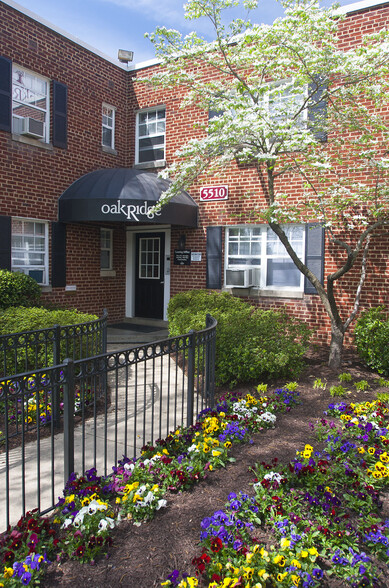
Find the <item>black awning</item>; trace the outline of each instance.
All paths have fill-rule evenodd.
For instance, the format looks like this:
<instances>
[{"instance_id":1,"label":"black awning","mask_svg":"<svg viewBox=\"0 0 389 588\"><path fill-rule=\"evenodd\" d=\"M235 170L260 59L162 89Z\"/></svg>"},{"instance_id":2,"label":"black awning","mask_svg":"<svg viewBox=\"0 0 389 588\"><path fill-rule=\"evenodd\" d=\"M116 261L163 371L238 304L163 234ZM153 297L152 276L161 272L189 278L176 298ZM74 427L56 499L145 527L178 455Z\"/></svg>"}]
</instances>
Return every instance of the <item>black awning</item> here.
<instances>
[{"instance_id":1,"label":"black awning","mask_svg":"<svg viewBox=\"0 0 389 588\"><path fill-rule=\"evenodd\" d=\"M107 221L166 224L197 228L198 206L188 193L184 191L174 197L157 213L151 212L163 192L168 189L170 181L159 178L156 174L135 169L117 168L115 169L103 169L91 172L79 178L63 192L59 199L59 221L64 222L99 221Z\"/></svg>"}]
</instances>

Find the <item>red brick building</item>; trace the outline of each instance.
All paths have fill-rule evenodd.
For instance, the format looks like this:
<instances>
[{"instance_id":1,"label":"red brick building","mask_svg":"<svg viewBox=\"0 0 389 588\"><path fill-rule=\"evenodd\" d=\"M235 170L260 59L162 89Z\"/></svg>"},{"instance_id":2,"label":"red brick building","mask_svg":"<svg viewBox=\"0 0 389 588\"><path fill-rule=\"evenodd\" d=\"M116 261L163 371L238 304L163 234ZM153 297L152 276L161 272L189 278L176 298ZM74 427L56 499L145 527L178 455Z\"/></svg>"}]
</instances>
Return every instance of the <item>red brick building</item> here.
<instances>
[{"instance_id":1,"label":"red brick building","mask_svg":"<svg viewBox=\"0 0 389 588\"><path fill-rule=\"evenodd\" d=\"M195 133L192 123L200 118L207 119L208 113L193 109L180 109L181 95L134 82L157 68L157 64L128 69L51 26L12 1L0 1L0 267L29 273L41 284L45 297L57 304L99 314L107 307L111 322L128 317L166 319L166 307L171 296L180 291L193 288L227 289L265 308L285 306L291 313L305 320L314 328L318 341L328 341L328 322L319 298L282 251L275 246L270 256L266 245L274 238L265 226L246 223L244 215L252 208L252 202L241 198L249 187L256 187L258 179L250 168L240 169L233 166L222 177L197 186L176 198L158 214L151 213L151 208L167 184L154 173L173 162L176 149ZM363 33L389 27L389 2L378 3L364 0L350 5L341 33L344 45L355 43ZM371 251L362 307L389 303L386 286L388 238L384 235ZM311 244L306 226L293 227L293 240L305 256L313 258L324 277L332 268L331 252L321 235ZM341 296L351 303L356 277L351 274L344 281ZM289 177L289 189L299 191L299 182ZM237 224L236 212L244 213ZM220 199L209 200L212 194Z\"/></svg>"}]
</instances>

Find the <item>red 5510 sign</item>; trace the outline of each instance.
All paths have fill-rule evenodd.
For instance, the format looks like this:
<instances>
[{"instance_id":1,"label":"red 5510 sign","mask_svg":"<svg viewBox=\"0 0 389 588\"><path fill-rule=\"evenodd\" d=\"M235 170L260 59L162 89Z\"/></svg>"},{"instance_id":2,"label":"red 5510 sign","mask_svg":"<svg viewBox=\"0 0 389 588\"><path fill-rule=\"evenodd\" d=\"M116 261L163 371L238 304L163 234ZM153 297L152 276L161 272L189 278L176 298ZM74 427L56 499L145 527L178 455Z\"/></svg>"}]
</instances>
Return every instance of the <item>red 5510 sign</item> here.
<instances>
[{"instance_id":1,"label":"red 5510 sign","mask_svg":"<svg viewBox=\"0 0 389 588\"><path fill-rule=\"evenodd\" d=\"M202 187L200 190L200 201L205 201L228 200L228 186L224 185L222 186Z\"/></svg>"}]
</instances>

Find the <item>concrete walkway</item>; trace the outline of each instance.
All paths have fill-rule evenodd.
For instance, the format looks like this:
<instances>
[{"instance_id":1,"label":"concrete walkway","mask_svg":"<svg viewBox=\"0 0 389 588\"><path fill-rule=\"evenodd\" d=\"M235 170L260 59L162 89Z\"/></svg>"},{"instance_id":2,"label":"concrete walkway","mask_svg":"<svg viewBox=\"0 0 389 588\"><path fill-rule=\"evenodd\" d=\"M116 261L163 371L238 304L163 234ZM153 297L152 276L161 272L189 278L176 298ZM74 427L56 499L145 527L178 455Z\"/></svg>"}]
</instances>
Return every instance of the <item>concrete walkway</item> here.
<instances>
[{"instance_id":1,"label":"concrete walkway","mask_svg":"<svg viewBox=\"0 0 389 588\"><path fill-rule=\"evenodd\" d=\"M111 392L111 403L106 416L102 414L95 419L89 419L84 426L75 426L75 471L81 472L96 465L99 475L111 473L112 467L124 454L130 456L137 454L144 443L166 435L183 421L186 416L186 378L179 367L166 356L116 372L111 372L108 381ZM64 488L63 445L63 434L59 433L53 438L41 439L39 444L35 442L27 443L24 449L24 472L21 446L9 452L9 515L11 524L16 523L22 512L38 507L42 511L56 503ZM127 349L151 342L165 339L168 335L166 323L142 324L137 323L108 328L108 352ZM0 457L0 534L6 525L6 456L4 452ZM82 447L84 449L85 461L81 462ZM21 485L25 478L25 492ZM177 390L177 395L169 392Z\"/></svg>"}]
</instances>

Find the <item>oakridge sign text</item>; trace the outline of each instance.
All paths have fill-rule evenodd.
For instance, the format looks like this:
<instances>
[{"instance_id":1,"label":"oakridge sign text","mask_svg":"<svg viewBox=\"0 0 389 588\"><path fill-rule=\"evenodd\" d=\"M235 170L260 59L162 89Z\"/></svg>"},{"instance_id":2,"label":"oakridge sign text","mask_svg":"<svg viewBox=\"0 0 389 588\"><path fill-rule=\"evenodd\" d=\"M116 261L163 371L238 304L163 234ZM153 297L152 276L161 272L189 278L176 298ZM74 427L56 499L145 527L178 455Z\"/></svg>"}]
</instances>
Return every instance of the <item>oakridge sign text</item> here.
<instances>
[{"instance_id":1,"label":"oakridge sign text","mask_svg":"<svg viewBox=\"0 0 389 588\"><path fill-rule=\"evenodd\" d=\"M139 222L139 216L146 216L149 220L153 220L155 216L161 216L161 210L157 211L153 211L154 205L148 205L147 200L140 204L130 204L124 203L119 199L113 204L103 204L101 207L101 212L105 215L121 215L125 216L127 220Z\"/></svg>"}]
</instances>

